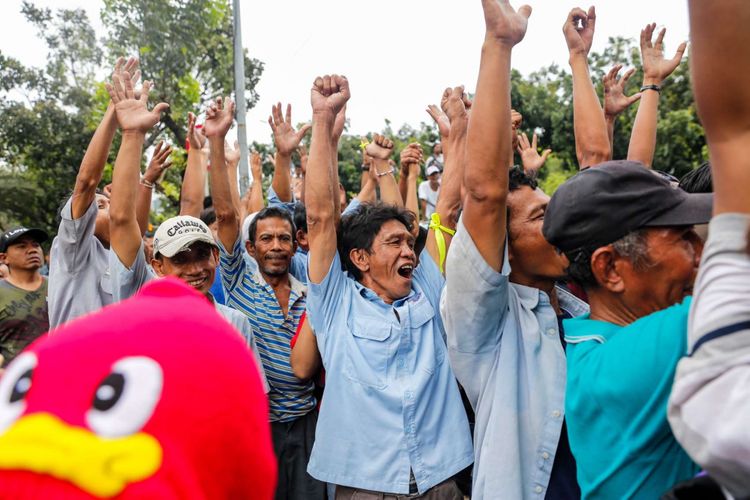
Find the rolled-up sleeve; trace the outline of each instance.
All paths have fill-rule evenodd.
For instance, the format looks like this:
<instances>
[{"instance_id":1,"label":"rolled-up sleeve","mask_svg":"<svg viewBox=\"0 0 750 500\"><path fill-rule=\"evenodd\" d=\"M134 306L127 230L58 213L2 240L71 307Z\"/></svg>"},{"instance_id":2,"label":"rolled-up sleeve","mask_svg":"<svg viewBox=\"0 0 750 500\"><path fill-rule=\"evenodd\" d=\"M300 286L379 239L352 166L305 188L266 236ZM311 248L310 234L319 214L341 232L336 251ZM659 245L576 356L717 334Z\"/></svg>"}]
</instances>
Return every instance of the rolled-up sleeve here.
<instances>
[{"instance_id":1,"label":"rolled-up sleeve","mask_svg":"<svg viewBox=\"0 0 750 500\"><path fill-rule=\"evenodd\" d=\"M479 252L463 224L460 220L446 262L446 280L441 301L441 314L446 332L451 365L457 378L466 391L472 404L476 405L477 400L497 358L503 324L508 313L509 282L507 273L498 273L489 266Z\"/></svg>"}]
</instances>

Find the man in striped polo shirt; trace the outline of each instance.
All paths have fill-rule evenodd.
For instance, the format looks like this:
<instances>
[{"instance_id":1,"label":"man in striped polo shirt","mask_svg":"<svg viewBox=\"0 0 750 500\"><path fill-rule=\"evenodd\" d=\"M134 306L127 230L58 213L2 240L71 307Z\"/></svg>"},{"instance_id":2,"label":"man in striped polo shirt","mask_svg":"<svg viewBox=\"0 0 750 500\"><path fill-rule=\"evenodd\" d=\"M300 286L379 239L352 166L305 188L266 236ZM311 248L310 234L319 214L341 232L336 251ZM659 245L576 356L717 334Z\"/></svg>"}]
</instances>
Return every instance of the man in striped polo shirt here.
<instances>
[{"instance_id":1,"label":"man in striped polo shirt","mask_svg":"<svg viewBox=\"0 0 750 500\"><path fill-rule=\"evenodd\" d=\"M289 267L296 248L294 225L290 214L281 208L269 207L259 212L250 225L247 249L255 263L248 264L244 258L237 207L233 206L224 155L224 138L232 124L234 103L228 99L223 103L220 97L208 110L204 130L210 144L212 193L218 225L221 277L226 293L227 305L243 312L248 317L257 336L256 340L270 387L269 400L273 442L278 461L279 473L276 500L294 499L307 500L324 499L326 486L307 474L306 469L314 438L317 414L312 382L299 380L294 376L290 364L290 343L306 306L306 287L289 274Z\"/></svg>"}]
</instances>

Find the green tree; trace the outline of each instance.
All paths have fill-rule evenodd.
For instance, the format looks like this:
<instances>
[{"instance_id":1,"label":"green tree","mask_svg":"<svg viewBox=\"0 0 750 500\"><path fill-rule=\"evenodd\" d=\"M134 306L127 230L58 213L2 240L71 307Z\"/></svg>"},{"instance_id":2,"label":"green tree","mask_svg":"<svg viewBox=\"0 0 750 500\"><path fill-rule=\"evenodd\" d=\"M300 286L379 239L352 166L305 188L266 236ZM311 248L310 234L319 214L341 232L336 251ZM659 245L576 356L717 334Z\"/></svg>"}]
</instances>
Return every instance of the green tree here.
<instances>
[{"instance_id":1,"label":"green tree","mask_svg":"<svg viewBox=\"0 0 750 500\"><path fill-rule=\"evenodd\" d=\"M171 108L147 139L148 146L163 138L175 145L174 166L167 172L161 188L163 211L155 221L177 212L180 184L185 162L184 144L187 112L199 110L214 96L232 94L232 20L228 0L105 0L102 15L105 31L102 39L97 38L84 10L39 8L25 1L21 11L49 49L48 63L42 68L27 68L19 61L0 54L0 167L0 225L22 224L39 226L54 234L57 226L55 216L58 206L72 191L77 170L91 136L106 108L109 98L103 84L115 59L121 55L140 55L143 78L153 80L157 86L150 99L170 103ZM250 109L258 99L254 89L262 73L263 63L245 56L245 98ZM102 183L111 180L111 168L119 143L116 136Z\"/></svg>"}]
</instances>

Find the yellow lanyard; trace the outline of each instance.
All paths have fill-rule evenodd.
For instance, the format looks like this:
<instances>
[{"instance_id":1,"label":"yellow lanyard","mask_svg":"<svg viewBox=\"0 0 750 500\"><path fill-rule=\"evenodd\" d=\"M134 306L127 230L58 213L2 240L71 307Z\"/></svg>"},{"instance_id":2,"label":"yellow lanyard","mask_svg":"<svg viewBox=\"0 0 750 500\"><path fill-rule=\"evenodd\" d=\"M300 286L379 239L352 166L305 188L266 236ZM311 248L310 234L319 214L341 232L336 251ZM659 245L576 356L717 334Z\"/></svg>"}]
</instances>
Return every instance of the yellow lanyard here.
<instances>
[{"instance_id":1,"label":"yellow lanyard","mask_svg":"<svg viewBox=\"0 0 750 500\"><path fill-rule=\"evenodd\" d=\"M441 225L440 215L435 211L431 216L429 227L430 229L434 230L435 237L439 254L439 268L442 274L444 271L444 264L446 257L446 244L443 232L447 233L452 236L455 235L456 230Z\"/></svg>"}]
</instances>

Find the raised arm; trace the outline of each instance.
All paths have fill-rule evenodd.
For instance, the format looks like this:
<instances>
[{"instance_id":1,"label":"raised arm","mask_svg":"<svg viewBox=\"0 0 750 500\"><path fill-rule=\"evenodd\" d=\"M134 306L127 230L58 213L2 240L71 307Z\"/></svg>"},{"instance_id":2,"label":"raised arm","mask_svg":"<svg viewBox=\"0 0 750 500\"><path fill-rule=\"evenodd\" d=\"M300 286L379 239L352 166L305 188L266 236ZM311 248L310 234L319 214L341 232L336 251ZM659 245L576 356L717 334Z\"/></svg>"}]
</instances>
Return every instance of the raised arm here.
<instances>
[{"instance_id":1,"label":"raised arm","mask_svg":"<svg viewBox=\"0 0 750 500\"><path fill-rule=\"evenodd\" d=\"M242 211L241 206L238 178L238 168L241 156L241 153L238 141L234 141L234 145L232 148L225 140L225 157L229 179L230 190L232 202L239 215Z\"/></svg>"},{"instance_id":2,"label":"raised arm","mask_svg":"<svg viewBox=\"0 0 750 500\"><path fill-rule=\"evenodd\" d=\"M242 216L242 221L248 215L262 210L265 206L262 191L262 156L256 151L252 151L250 162L253 179L252 185L247 195L249 197L244 204L245 206L244 213Z\"/></svg>"},{"instance_id":3,"label":"raised arm","mask_svg":"<svg viewBox=\"0 0 750 500\"><path fill-rule=\"evenodd\" d=\"M420 220L420 215L419 202L417 190L417 185L420 167L423 157L422 149L420 143L412 143L403 149L400 155L401 174L399 181L399 192L404 200L404 206L415 214L417 222ZM401 188L402 178L404 181L404 189Z\"/></svg>"},{"instance_id":4,"label":"raised arm","mask_svg":"<svg viewBox=\"0 0 750 500\"><path fill-rule=\"evenodd\" d=\"M148 98L151 82L145 81L137 99L129 72L124 72L119 75L113 75L111 84L106 85L114 105L117 120L122 130L122 141L116 160L113 175L112 192L110 206L110 246L124 266L130 267L134 262L141 245L142 238L137 219L136 208L134 201L139 184L140 166L145 135L160 119L160 113L168 108L167 104L159 103L150 112L147 107Z\"/></svg>"},{"instance_id":5,"label":"raised arm","mask_svg":"<svg viewBox=\"0 0 750 500\"><path fill-rule=\"evenodd\" d=\"M342 110L350 96L349 84L345 77L336 75L315 78L311 93L311 103L313 111L312 136L305 180L306 211L308 228L308 238L310 247L308 272L310 280L314 283L320 283L327 274L337 251L335 200L338 196L338 183L334 184L333 157L336 153L331 146L331 139L337 114Z\"/></svg>"},{"instance_id":6,"label":"raised arm","mask_svg":"<svg viewBox=\"0 0 750 500\"><path fill-rule=\"evenodd\" d=\"M169 159L172 149L170 145L165 145L165 141L160 141L156 148L139 184L136 200L136 209L138 225L142 236L146 232L149 222L149 216L153 191L157 183L165 170L173 164Z\"/></svg>"},{"instance_id":7,"label":"raised arm","mask_svg":"<svg viewBox=\"0 0 750 500\"><path fill-rule=\"evenodd\" d=\"M274 142L276 147L275 166L272 182L272 188L282 202L292 202L291 175L291 156L309 130L312 125L306 124L296 131L293 126L291 105L287 104L286 115L282 114L282 104L278 103L272 107L272 114L268 120L273 132Z\"/></svg>"},{"instance_id":8,"label":"raised arm","mask_svg":"<svg viewBox=\"0 0 750 500\"><path fill-rule=\"evenodd\" d=\"M111 101L90 142L80 165L73 192L71 210L73 219L78 219L84 215L95 198L96 189L101 180L102 175L113 139L118 127L115 115L114 105ZM127 71L133 76L133 80L137 81L139 74L137 69L138 61L134 58L129 58L126 63L125 58L119 57L116 62L113 75L121 75L122 71Z\"/></svg>"},{"instance_id":9,"label":"raised arm","mask_svg":"<svg viewBox=\"0 0 750 500\"><path fill-rule=\"evenodd\" d=\"M339 141L346 124L346 105L344 105L342 109L337 113L331 133L330 142L330 146L333 156L331 166L332 181L334 186L339 186L338 155L338 149ZM335 211L337 224L340 219L340 215L342 211L340 200L338 195L334 197Z\"/></svg>"},{"instance_id":10,"label":"raised arm","mask_svg":"<svg viewBox=\"0 0 750 500\"><path fill-rule=\"evenodd\" d=\"M208 107L204 130L209 143L211 164L210 176L212 195L218 226L218 236L224 248L231 252L239 234L240 228L239 213L232 200L228 169L225 157L225 137L232 125L235 106L234 102L227 97L225 101L220 97Z\"/></svg>"},{"instance_id":11,"label":"raised arm","mask_svg":"<svg viewBox=\"0 0 750 500\"><path fill-rule=\"evenodd\" d=\"M441 103L442 110L449 120L449 130L446 136L441 133L441 141L444 152L444 168L440 190L434 213L432 214L425 248L442 271L443 266L457 222L457 216L461 203L461 186L465 168L466 143L469 118L468 110L473 105L464 92L464 86L445 90Z\"/></svg>"},{"instance_id":12,"label":"raised arm","mask_svg":"<svg viewBox=\"0 0 750 500\"><path fill-rule=\"evenodd\" d=\"M571 10L563 27L563 31L568 48L573 81L574 131L579 164L581 169L606 161L610 155L610 146L604 114L590 76L587 58L593 39L596 17L595 10L592 5L587 13L578 7Z\"/></svg>"},{"instance_id":13,"label":"raised arm","mask_svg":"<svg viewBox=\"0 0 750 500\"><path fill-rule=\"evenodd\" d=\"M376 190L377 182L374 168L370 164L366 170L362 170L361 175L361 189L357 197L358 201L361 203L372 203L376 201Z\"/></svg>"},{"instance_id":14,"label":"raised arm","mask_svg":"<svg viewBox=\"0 0 750 500\"><path fill-rule=\"evenodd\" d=\"M512 154L511 130L510 75L511 53L513 46L522 40L525 34L531 7L524 5L516 13L507 0L482 0L486 30L482 51L476 93L469 122L467 136L466 166L464 174L464 183L466 191L463 213L463 222L483 258L495 271L501 269L506 230L506 203L508 192L509 158Z\"/></svg>"},{"instance_id":15,"label":"raised arm","mask_svg":"<svg viewBox=\"0 0 750 500\"><path fill-rule=\"evenodd\" d=\"M663 82L678 66L686 48L686 43L681 43L674 57L668 60L664 58L663 43L666 27L660 31L655 42L651 42L656 23L648 25L641 31L640 42L644 75L641 100L632 130L627 159L640 162L651 167L656 146L658 108L661 86Z\"/></svg>"},{"instance_id":16,"label":"raised arm","mask_svg":"<svg viewBox=\"0 0 750 500\"><path fill-rule=\"evenodd\" d=\"M609 159L613 159L614 139L614 132L615 122L618 116L630 106L641 98L640 92L630 96L625 96L625 86L636 69L632 68L624 73L622 77L618 79L619 72L622 68L622 64L617 64L603 77L604 99L604 112L610 146L610 154Z\"/></svg>"},{"instance_id":17,"label":"raised arm","mask_svg":"<svg viewBox=\"0 0 750 500\"><path fill-rule=\"evenodd\" d=\"M372 157L372 168L374 168L377 181L380 191L380 198L382 202L402 207L404 206L404 201L400 194L394 174L394 170L388 161L392 155L394 145L392 141L386 137L379 134L373 134L373 141L368 144L366 148L366 153Z\"/></svg>"},{"instance_id":18,"label":"raised arm","mask_svg":"<svg viewBox=\"0 0 750 500\"><path fill-rule=\"evenodd\" d=\"M192 112L188 112L188 138L190 147L188 152L187 163L181 190L180 203L180 215L188 215L198 218L203 208L203 204L206 168L208 161L207 153L204 149L207 142L202 130L196 126L196 117Z\"/></svg>"}]
</instances>

